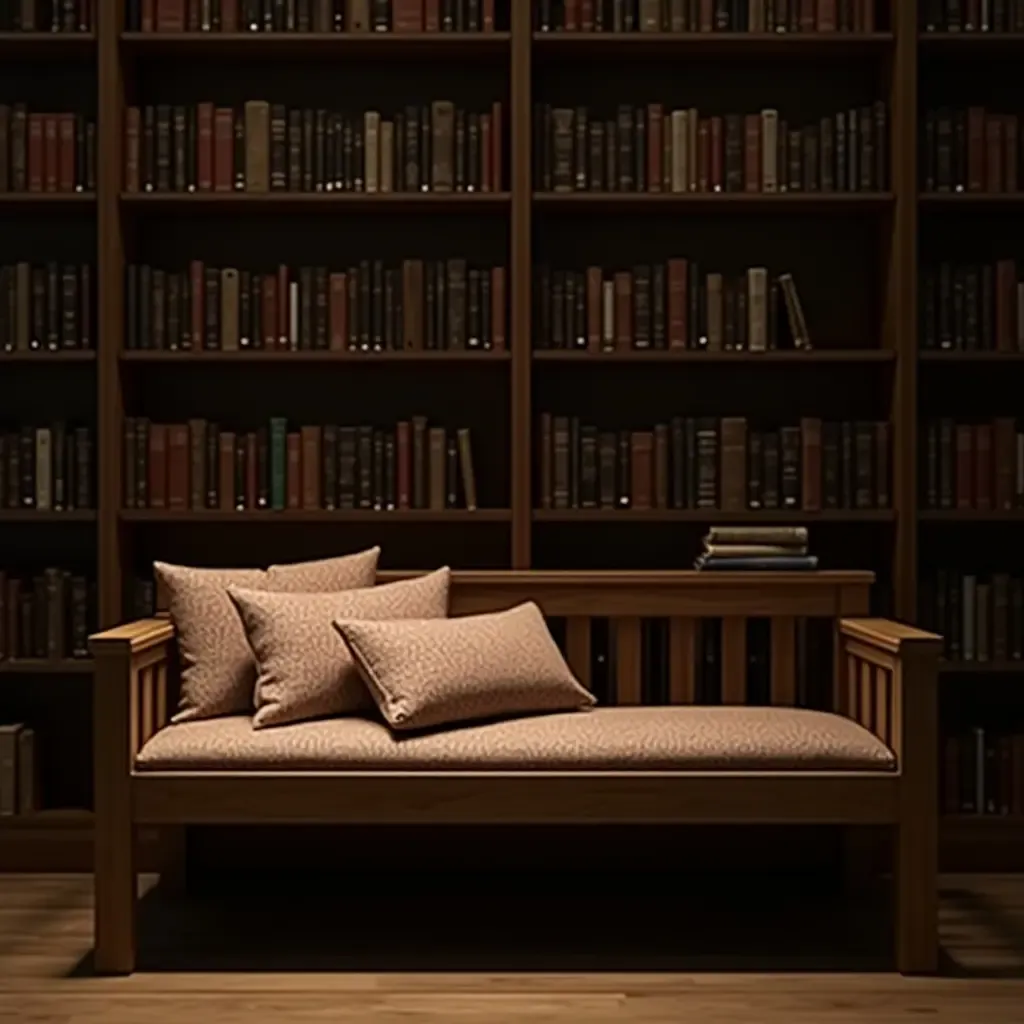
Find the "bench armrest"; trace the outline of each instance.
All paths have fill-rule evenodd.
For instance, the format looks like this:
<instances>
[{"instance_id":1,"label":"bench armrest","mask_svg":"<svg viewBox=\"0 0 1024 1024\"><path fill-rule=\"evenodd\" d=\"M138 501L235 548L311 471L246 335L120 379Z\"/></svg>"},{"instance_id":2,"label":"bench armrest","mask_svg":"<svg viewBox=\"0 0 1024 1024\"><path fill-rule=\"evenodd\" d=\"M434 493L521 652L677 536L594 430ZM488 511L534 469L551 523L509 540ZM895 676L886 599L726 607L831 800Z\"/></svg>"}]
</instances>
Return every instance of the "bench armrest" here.
<instances>
[{"instance_id":1,"label":"bench armrest","mask_svg":"<svg viewBox=\"0 0 1024 1024\"><path fill-rule=\"evenodd\" d=\"M115 747L123 751L129 771L138 751L147 740L169 721L169 686L176 636L174 625L168 617L152 617L120 625L90 636L89 643L95 666L94 713L95 746L97 753Z\"/></svg>"}]
</instances>

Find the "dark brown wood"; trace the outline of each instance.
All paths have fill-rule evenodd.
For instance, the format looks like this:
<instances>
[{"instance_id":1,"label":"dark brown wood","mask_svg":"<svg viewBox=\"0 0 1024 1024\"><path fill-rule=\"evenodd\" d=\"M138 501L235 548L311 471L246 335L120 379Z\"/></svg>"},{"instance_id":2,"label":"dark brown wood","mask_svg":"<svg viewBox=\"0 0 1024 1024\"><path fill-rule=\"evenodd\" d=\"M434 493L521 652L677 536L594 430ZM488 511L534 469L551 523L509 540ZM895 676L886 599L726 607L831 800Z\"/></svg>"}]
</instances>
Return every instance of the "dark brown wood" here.
<instances>
[{"instance_id":1,"label":"dark brown wood","mask_svg":"<svg viewBox=\"0 0 1024 1024\"><path fill-rule=\"evenodd\" d=\"M319 193L284 192L276 193L214 193L126 193L121 196L121 204L127 210L139 213L147 210L174 209L186 210L190 208L246 211L307 213L318 214L331 208L404 214L414 210L431 210L443 212L462 211L471 215L484 209L508 207L512 198L508 192L482 193L347 193L343 192Z\"/></svg>"},{"instance_id":2,"label":"dark brown wood","mask_svg":"<svg viewBox=\"0 0 1024 1024\"><path fill-rule=\"evenodd\" d=\"M491 351L399 351L365 352L319 350L315 351L237 350L191 350L187 351L131 350L120 353L121 362L134 363L213 363L269 365L313 363L382 363L449 364L454 362L475 364L508 362L512 356L509 352Z\"/></svg>"},{"instance_id":3,"label":"dark brown wood","mask_svg":"<svg viewBox=\"0 0 1024 1024\"><path fill-rule=\"evenodd\" d=\"M344 33L268 32L214 33L158 33L124 32L121 36L121 45L129 58L144 59L154 54L188 58L242 58L325 54L336 55L342 59L355 56L388 59L404 56L465 60L495 58L508 51L511 33L494 31L486 33Z\"/></svg>"},{"instance_id":4,"label":"dark brown wood","mask_svg":"<svg viewBox=\"0 0 1024 1024\"><path fill-rule=\"evenodd\" d=\"M798 510L786 510L725 512L712 509L598 509L561 510L535 509L532 516L536 522L613 522L630 523L687 521L712 524L739 523L770 525L776 523L810 523L819 522L842 523L881 523L894 521L895 513L890 509L864 510L825 510L818 512Z\"/></svg>"},{"instance_id":5,"label":"dark brown wood","mask_svg":"<svg viewBox=\"0 0 1024 1024\"><path fill-rule=\"evenodd\" d=\"M508 522L512 517L509 509L445 509L441 510L419 509L407 509L380 511L364 509L326 510L251 510L241 511L195 510L126 509L119 512L120 521L136 523L220 523L305 524L350 522L377 523Z\"/></svg>"},{"instance_id":6,"label":"dark brown wood","mask_svg":"<svg viewBox=\"0 0 1024 1024\"><path fill-rule=\"evenodd\" d=\"M11 658L0 660L0 675L51 675L90 674L93 670L93 662L89 659L59 659Z\"/></svg>"}]
</instances>

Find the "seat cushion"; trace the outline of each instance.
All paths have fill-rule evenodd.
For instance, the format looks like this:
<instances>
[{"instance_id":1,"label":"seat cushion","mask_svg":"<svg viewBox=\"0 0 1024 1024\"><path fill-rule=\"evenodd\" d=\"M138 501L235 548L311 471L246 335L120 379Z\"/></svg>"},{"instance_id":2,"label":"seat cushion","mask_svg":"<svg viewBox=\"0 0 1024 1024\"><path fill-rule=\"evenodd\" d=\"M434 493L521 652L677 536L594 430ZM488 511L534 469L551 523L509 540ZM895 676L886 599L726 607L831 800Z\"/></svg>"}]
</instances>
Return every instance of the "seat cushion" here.
<instances>
[{"instance_id":1,"label":"seat cushion","mask_svg":"<svg viewBox=\"0 0 1024 1024\"><path fill-rule=\"evenodd\" d=\"M636 770L888 771L896 767L893 753L879 740L852 720L820 712L788 708L689 707L609 708L517 718L426 733L394 736L383 722L359 717L323 719L255 731L249 717L237 716L175 724L164 728L146 743L136 759L138 771L469 770Z\"/></svg>"}]
</instances>

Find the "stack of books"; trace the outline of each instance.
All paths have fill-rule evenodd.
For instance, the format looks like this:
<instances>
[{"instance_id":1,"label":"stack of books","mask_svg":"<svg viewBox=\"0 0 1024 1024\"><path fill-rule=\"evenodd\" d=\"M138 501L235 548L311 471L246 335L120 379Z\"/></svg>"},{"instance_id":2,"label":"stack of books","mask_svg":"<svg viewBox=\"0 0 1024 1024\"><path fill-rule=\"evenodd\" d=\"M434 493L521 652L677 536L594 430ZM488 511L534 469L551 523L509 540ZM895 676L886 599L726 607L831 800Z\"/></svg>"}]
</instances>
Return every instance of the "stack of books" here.
<instances>
[{"instance_id":1,"label":"stack of books","mask_svg":"<svg viewBox=\"0 0 1024 1024\"><path fill-rule=\"evenodd\" d=\"M712 527L703 540L704 550L695 561L695 569L702 570L752 571L772 570L783 571L801 571L817 569L818 558L807 553L808 534L806 527Z\"/></svg>"}]
</instances>

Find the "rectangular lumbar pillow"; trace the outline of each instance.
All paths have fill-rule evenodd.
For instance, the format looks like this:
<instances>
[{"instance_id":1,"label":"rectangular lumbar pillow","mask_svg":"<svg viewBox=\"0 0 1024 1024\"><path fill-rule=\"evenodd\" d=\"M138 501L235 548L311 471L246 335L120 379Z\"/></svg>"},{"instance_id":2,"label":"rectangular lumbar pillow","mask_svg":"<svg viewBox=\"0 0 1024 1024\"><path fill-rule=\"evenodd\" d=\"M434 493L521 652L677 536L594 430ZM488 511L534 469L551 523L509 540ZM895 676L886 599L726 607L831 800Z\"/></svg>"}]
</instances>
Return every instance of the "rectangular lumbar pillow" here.
<instances>
[{"instance_id":1,"label":"rectangular lumbar pillow","mask_svg":"<svg viewBox=\"0 0 1024 1024\"><path fill-rule=\"evenodd\" d=\"M258 668L255 690L256 711L252 725L257 728L367 709L374 707L346 646L333 627L334 618L378 620L412 618L420 620L447 617L451 571L445 568L421 577L374 587L327 594L274 593L231 586L227 591L239 613Z\"/></svg>"},{"instance_id":2,"label":"rectangular lumbar pillow","mask_svg":"<svg viewBox=\"0 0 1024 1024\"><path fill-rule=\"evenodd\" d=\"M592 695L576 680L553 639L537 605L531 602L503 612L439 620L374 622L338 618L333 624L345 640L383 717L395 731L446 725L458 722L533 713L585 709L596 703Z\"/></svg>"},{"instance_id":3,"label":"rectangular lumbar pillow","mask_svg":"<svg viewBox=\"0 0 1024 1024\"><path fill-rule=\"evenodd\" d=\"M181 699L173 721L179 722L252 711L256 666L242 624L226 592L229 585L272 591L340 591L373 586L380 549L376 547L363 552L337 558L258 569L213 569L188 567L159 562L154 563L155 574L176 627L181 663Z\"/></svg>"}]
</instances>

